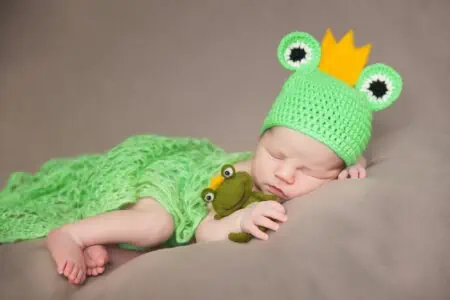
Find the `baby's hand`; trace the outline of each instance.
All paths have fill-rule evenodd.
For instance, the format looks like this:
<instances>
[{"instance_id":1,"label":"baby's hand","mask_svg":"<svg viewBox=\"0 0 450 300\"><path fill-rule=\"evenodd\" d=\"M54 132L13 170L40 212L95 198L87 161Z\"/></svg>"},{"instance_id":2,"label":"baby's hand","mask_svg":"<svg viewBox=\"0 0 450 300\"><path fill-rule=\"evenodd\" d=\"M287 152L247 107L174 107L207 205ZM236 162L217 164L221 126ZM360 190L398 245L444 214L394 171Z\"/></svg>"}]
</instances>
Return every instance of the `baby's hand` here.
<instances>
[{"instance_id":1,"label":"baby's hand","mask_svg":"<svg viewBox=\"0 0 450 300\"><path fill-rule=\"evenodd\" d=\"M284 206L278 202L274 201L265 201L261 202L255 203L243 209L243 213L241 221L241 230L251 234L255 237L259 239L266 240L269 238L268 234L259 229L258 226L260 226L275 231L279 229L279 224L274 221L285 222L287 219L286 212Z\"/></svg>"},{"instance_id":2,"label":"baby's hand","mask_svg":"<svg viewBox=\"0 0 450 300\"><path fill-rule=\"evenodd\" d=\"M345 169L339 174L338 179L349 179L347 178L353 179L357 179L364 178L367 176L367 172L365 167L359 163Z\"/></svg>"}]
</instances>

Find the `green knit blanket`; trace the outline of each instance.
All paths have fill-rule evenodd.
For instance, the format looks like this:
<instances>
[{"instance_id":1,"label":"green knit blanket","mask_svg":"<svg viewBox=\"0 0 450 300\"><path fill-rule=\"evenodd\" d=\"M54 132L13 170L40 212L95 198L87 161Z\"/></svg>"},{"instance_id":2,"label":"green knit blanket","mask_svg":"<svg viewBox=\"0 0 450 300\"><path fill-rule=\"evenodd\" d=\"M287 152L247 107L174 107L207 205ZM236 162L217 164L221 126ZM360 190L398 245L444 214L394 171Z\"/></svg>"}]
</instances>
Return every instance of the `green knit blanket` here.
<instances>
[{"instance_id":1,"label":"green knit blanket","mask_svg":"<svg viewBox=\"0 0 450 300\"><path fill-rule=\"evenodd\" d=\"M5 187L0 193L0 243L8 243L45 237L50 230L71 222L110 211L117 210L135 202L142 197L151 197L157 199L173 217L176 231L166 245L174 246L188 243L192 238L199 223L207 214L207 208L200 195L202 189L207 186L211 177L218 173L223 165L248 159L252 156L250 152L228 153L205 139L184 138L149 135L137 135L129 138L105 153L49 160L35 173L16 172L11 175Z\"/></svg>"}]
</instances>

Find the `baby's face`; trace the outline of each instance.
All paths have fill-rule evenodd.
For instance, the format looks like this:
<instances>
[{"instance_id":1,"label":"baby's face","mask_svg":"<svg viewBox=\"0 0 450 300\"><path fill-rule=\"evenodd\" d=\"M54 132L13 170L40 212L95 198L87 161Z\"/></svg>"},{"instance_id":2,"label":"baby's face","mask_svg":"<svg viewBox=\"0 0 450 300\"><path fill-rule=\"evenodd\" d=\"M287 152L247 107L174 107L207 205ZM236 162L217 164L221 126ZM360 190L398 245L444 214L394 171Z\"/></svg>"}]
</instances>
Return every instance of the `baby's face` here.
<instances>
[{"instance_id":1,"label":"baby's face","mask_svg":"<svg viewBox=\"0 0 450 300\"><path fill-rule=\"evenodd\" d=\"M252 163L251 170L256 186L264 192L276 194L285 200L304 195L316 189L325 183L337 178L338 175L344 167L343 161L331 150L323 144L303 134L288 128L282 127L274 127L264 133L259 142L256 151L255 156Z\"/></svg>"}]
</instances>

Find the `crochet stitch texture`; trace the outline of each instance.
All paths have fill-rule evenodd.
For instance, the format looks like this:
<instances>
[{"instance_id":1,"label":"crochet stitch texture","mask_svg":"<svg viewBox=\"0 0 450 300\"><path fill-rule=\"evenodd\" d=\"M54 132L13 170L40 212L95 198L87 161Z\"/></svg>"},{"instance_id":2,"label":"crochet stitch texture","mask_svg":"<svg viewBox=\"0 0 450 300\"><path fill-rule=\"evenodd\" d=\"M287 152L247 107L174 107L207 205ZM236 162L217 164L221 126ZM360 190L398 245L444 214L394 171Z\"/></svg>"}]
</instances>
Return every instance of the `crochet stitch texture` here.
<instances>
[{"instance_id":1,"label":"crochet stitch texture","mask_svg":"<svg viewBox=\"0 0 450 300\"><path fill-rule=\"evenodd\" d=\"M6 186L0 193L0 244L44 237L53 229L69 223L102 213L119 209L144 197L151 197L158 200L174 218L175 232L166 245L171 246L188 243L192 238L199 223L207 214L208 210L200 196L201 190L206 186L213 175L219 173L222 166L227 163L232 163L250 158L250 153L228 153L204 139L178 138L149 135L137 135L129 138L106 153L86 155L70 158L52 159L47 162L34 174L18 172L12 174Z\"/></svg>"}]
</instances>

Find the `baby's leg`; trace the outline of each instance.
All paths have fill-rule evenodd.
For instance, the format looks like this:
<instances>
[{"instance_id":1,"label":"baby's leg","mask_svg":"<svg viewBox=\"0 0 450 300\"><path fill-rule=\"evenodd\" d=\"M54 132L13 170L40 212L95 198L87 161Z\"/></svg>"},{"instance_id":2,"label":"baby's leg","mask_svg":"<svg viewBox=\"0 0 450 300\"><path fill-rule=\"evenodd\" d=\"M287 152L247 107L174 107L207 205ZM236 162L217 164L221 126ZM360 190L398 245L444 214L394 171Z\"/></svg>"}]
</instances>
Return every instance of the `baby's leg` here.
<instances>
[{"instance_id":1,"label":"baby's leg","mask_svg":"<svg viewBox=\"0 0 450 300\"><path fill-rule=\"evenodd\" d=\"M150 247L158 245L167 240L172 234L174 229L172 217L168 213L155 199L143 199L127 210L114 211L66 225L51 232L47 238L46 243L56 263L58 273L63 274L68 278L70 282L78 284L84 281L86 274L86 266L82 251L87 247L94 245L125 243L131 244L140 247Z\"/></svg>"}]
</instances>

